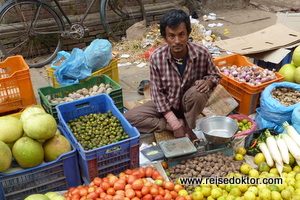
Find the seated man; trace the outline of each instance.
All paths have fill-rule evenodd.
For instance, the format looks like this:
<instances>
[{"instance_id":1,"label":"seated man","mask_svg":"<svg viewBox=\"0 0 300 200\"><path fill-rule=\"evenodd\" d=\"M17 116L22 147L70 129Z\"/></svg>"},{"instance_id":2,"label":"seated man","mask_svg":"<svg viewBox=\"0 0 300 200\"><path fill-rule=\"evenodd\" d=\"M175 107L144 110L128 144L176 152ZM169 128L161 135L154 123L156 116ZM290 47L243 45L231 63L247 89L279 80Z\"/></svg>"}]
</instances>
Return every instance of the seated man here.
<instances>
[{"instance_id":1,"label":"seated man","mask_svg":"<svg viewBox=\"0 0 300 200\"><path fill-rule=\"evenodd\" d=\"M214 63L211 55L207 48L200 44L188 41L191 30L191 25L189 16L182 10L172 9L161 18L160 25L160 32L167 44L155 50L150 57L150 88L151 100L141 106L128 110L124 115L127 120L142 133L169 131L173 131L174 137L188 137L192 140L197 139L196 135L191 130L195 128L198 115L201 114L209 98L211 92L219 82L220 78L222 77Z\"/></svg>"}]
</instances>

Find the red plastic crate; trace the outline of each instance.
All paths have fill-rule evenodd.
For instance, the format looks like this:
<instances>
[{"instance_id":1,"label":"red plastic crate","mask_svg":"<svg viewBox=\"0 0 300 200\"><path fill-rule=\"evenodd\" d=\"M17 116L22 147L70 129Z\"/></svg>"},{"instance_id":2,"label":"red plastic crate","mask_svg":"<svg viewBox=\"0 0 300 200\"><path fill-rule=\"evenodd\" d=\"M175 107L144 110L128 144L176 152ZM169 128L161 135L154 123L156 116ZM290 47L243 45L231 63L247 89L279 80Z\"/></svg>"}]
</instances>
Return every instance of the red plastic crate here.
<instances>
[{"instance_id":1,"label":"red plastic crate","mask_svg":"<svg viewBox=\"0 0 300 200\"><path fill-rule=\"evenodd\" d=\"M32 84L30 76L29 68L22 56L11 56L6 59L2 62L0 62L0 114L15 110L20 110L30 105L35 105L36 101Z\"/></svg>"},{"instance_id":2,"label":"red plastic crate","mask_svg":"<svg viewBox=\"0 0 300 200\"><path fill-rule=\"evenodd\" d=\"M243 82L239 82L225 75L224 73L220 72L223 76L221 80L220 79L220 84L235 98L239 103L238 111L240 114L249 115L256 112L256 108L259 106L259 102L260 94L267 86L275 82L282 82L284 77L277 72L275 72L277 79L272 80L261 84L262 85L254 86ZM215 65L219 67L236 65L238 67L250 66L255 65L248 61L246 57L236 54L232 54L234 55L229 55L224 57L218 58L214 60ZM260 70L263 70L263 68L259 67Z\"/></svg>"}]
</instances>

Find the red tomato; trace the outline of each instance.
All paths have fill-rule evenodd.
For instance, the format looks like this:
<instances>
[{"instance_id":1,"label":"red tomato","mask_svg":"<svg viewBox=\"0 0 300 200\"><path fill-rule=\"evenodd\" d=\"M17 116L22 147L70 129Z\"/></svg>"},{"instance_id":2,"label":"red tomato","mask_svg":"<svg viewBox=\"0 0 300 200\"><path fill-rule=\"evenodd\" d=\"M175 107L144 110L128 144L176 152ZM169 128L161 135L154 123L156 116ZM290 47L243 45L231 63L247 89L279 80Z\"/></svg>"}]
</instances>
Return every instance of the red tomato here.
<instances>
[{"instance_id":1,"label":"red tomato","mask_svg":"<svg viewBox=\"0 0 300 200\"><path fill-rule=\"evenodd\" d=\"M105 200L112 200L113 198L113 196L111 195L106 195L104 199Z\"/></svg>"},{"instance_id":2,"label":"red tomato","mask_svg":"<svg viewBox=\"0 0 300 200\"><path fill-rule=\"evenodd\" d=\"M160 176L156 176L156 180L164 180L163 176L159 175Z\"/></svg>"},{"instance_id":3,"label":"red tomato","mask_svg":"<svg viewBox=\"0 0 300 200\"><path fill-rule=\"evenodd\" d=\"M107 182L102 182L100 185L100 186L105 192L109 187L110 189L110 184Z\"/></svg>"},{"instance_id":4,"label":"red tomato","mask_svg":"<svg viewBox=\"0 0 300 200\"><path fill-rule=\"evenodd\" d=\"M140 198L136 197L135 197L130 200L140 200Z\"/></svg>"},{"instance_id":5,"label":"red tomato","mask_svg":"<svg viewBox=\"0 0 300 200\"><path fill-rule=\"evenodd\" d=\"M141 193L144 195L148 194L150 192L150 188L151 187L147 186L144 185L141 190Z\"/></svg>"},{"instance_id":6,"label":"red tomato","mask_svg":"<svg viewBox=\"0 0 300 200\"><path fill-rule=\"evenodd\" d=\"M125 192L125 196L129 198L129 199L133 199L131 198L135 197L135 191L132 189L126 189Z\"/></svg>"},{"instance_id":7,"label":"red tomato","mask_svg":"<svg viewBox=\"0 0 300 200\"><path fill-rule=\"evenodd\" d=\"M140 168L137 170L139 170L141 178L145 177L145 168Z\"/></svg>"},{"instance_id":8,"label":"red tomato","mask_svg":"<svg viewBox=\"0 0 300 200\"><path fill-rule=\"evenodd\" d=\"M103 180L99 177L95 177L93 180L94 184L98 186L100 186L100 185L102 181Z\"/></svg>"},{"instance_id":9,"label":"red tomato","mask_svg":"<svg viewBox=\"0 0 300 200\"><path fill-rule=\"evenodd\" d=\"M121 195L124 197L125 197L125 191L123 190L116 190L115 194L118 195L116 194Z\"/></svg>"},{"instance_id":10,"label":"red tomato","mask_svg":"<svg viewBox=\"0 0 300 200\"><path fill-rule=\"evenodd\" d=\"M86 196L87 196L88 192L88 189L84 187L79 189L79 194L81 197Z\"/></svg>"},{"instance_id":11,"label":"red tomato","mask_svg":"<svg viewBox=\"0 0 300 200\"><path fill-rule=\"evenodd\" d=\"M92 186L89 186L88 189L88 193L91 193L96 191L96 187Z\"/></svg>"},{"instance_id":12,"label":"red tomato","mask_svg":"<svg viewBox=\"0 0 300 200\"><path fill-rule=\"evenodd\" d=\"M70 193L77 188L75 187L69 187L68 190L69 194Z\"/></svg>"},{"instance_id":13,"label":"red tomato","mask_svg":"<svg viewBox=\"0 0 300 200\"><path fill-rule=\"evenodd\" d=\"M178 184L174 185L174 191L178 193L182 188L183 190L183 186Z\"/></svg>"},{"instance_id":14,"label":"red tomato","mask_svg":"<svg viewBox=\"0 0 300 200\"><path fill-rule=\"evenodd\" d=\"M184 196L177 196L175 200L186 200Z\"/></svg>"},{"instance_id":15,"label":"red tomato","mask_svg":"<svg viewBox=\"0 0 300 200\"><path fill-rule=\"evenodd\" d=\"M159 190L159 195L164 196L166 193L164 189L160 187Z\"/></svg>"},{"instance_id":16,"label":"red tomato","mask_svg":"<svg viewBox=\"0 0 300 200\"><path fill-rule=\"evenodd\" d=\"M154 198L154 200L164 200L164 197L163 196L158 194L158 196L157 194Z\"/></svg>"},{"instance_id":17,"label":"red tomato","mask_svg":"<svg viewBox=\"0 0 300 200\"><path fill-rule=\"evenodd\" d=\"M153 196L158 195L159 191L158 188L154 187L151 187L150 190L150 194L155 195ZM154 183L154 185L155 185L155 184Z\"/></svg>"},{"instance_id":18,"label":"red tomato","mask_svg":"<svg viewBox=\"0 0 300 200\"><path fill-rule=\"evenodd\" d=\"M192 197L189 195L185 195L187 196L184 196L186 200L192 200Z\"/></svg>"},{"instance_id":19,"label":"red tomato","mask_svg":"<svg viewBox=\"0 0 300 200\"><path fill-rule=\"evenodd\" d=\"M141 192L142 191L136 190L135 192L135 196L139 198L142 198L143 196Z\"/></svg>"},{"instance_id":20,"label":"red tomato","mask_svg":"<svg viewBox=\"0 0 300 200\"><path fill-rule=\"evenodd\" d=\"M100 198L104 199L107 194L105 192L101 192L99 195Z\"/></svg>"},{"instance_id":21,"label":"red tomato","mask_svg":"<svg viewBox=\"0 0 300 200\"><path fill-rule=\"evenodd\" d=\"M141 174L139 170L135 169L132 169L132 174L130 175L133 175L137 177L137 178L141 178Z\"/></svg>"},{"instance_id":22,"label":"red tomato","mask_svg":"<svg viewBox=\"0 0 300 200\"><path fill-rule=\"evenodd\" d=\"M147 194L143 196L142 199L143 200L152 200L153 198L151 194Z\"/></svg>"},{"instance_id":23,"label":"red tomato","mask_svg":"<svg viewBox=\"0 0 300 200\"><path fill-rule=\"evenodd\" d=\"M114 190L115 189L116 190L124 190L126 184L124 180L120 179L113 185Z\"/></svg>"},{"instance_id":24,"label":"red tomato","mask_svg":"<svg viewBox=\"0 0 300 200\"><path fill-rule=\"evenodd\" d=\"M98 195L99 194L102 192L104 192L104 191L101 187L97 187L95 191Z\"/></svg>"},{"instance_id":25,"label":"red tomato","mask_svg":"<svg viewBox=\"0 0 300 200\"><path fill-rule=\"evenodd\" d=\"M153 170L151 176L151 177L153 180L157 180L157 177L160 176L161 176L159 172L157 170Z\"/></svg>"},{"instance_id":26,"label":"red tomato","mask_svg":"<svg viewBox=\"0 0 300 200\"><path fill-rule=\"evenodd\" d=\"M79 192L79 188L75 188L75 189L71 191L72 198L76 193L77 195Z\"/></svg>"},{"instance_id":27,"label":"red tomato","mask_svg":"<svg viewBox=\"0 0 300 200\"><path fill-rule=\"evenodd\" d=\"M133 175L129 175L127 178L127 182L128 184L132 184L137 178L137 177Z\"/></svg>"},{"instance_id":28,"label":"red tomato","mask_svg":"<svg viewBox=\"0 0 300 200\"><path fill-rule=\"evenodd\" d=\"M169 200L173 199L173 198L170 192L167 192L164 196L164 200Z\"/></svg>"},{"instance_id":29,"label":"red tomato","mask_svg":"<svg viewBox=\"0 0 300 200\"><path fill-rule=\"evenodd\" d=\"M90 193L85 197L88 199L96 199L98 196L96 192L92 192Z\"/></svg>"},{"instance_id":30,"label":"red tomato","mask_svg":"<svg viewBox=\"0 0 300 200\"><path fill-rule=\"evenodd\" d=\"M113 200L124 200L124 196L119 194L117 194L113 196Z\"/></svg>"},{"instance_id":31,"label":"red tomato","mask_svg":"<svg viewBox=\"0 0 300 200\"><path fill-rule=\"evenodd\" d=\"M114 176L115 175L110 175L108 181L110 185L111 186L112 186L118 181L118 177Z\"/></svg>"},{"instance_id":32,"label":"red tomato","mask_svg":"<svg viewBox=\"0 0 300 200\"><path fill-rule=\"evenodd\" d=\"M132 185L130 184L126 184L124 190L128 189L132 189Z\"/></svg>"},{"instance_id":33,"label":"red tomato","mask_svg":"<svg viewBox=\"0 0 300 200\"><path fill-rule=\"evenodd\" d=\"M106 191L106 193L109 195L113 195L111 196L115 195L115 189L113 188L108 188Z\"/></svg>"},{"instance_id":34,"label":"red tomato","mask_svg":"<svg viewBox=\"0 0 300 200\"><path fill-rule=\"evenodd\" d=\"M145 168L145 177L151 177L153 171L153 167L149 166Z\"/></svg>"},{"instance_id":35,"label":"red tomato","mask_svg":"<svg viewBox=\"0 0 300 200\"><path fill-rule=\"evenodd\" d=\"M164 181L163 183L163 187L168 190L172 191L173 190L175 185L174 184L173 182L169 181Z\"/></svg>"},{"instance_id":36,"label":"red tomato","mask_svg":"<svg viewBox=\"0 0 300 200\"><path fill-rule=\"evenodd\" d=\"M132 174L132 170L130 169L126 169L124 173L128 175L131 175Z\"/></svg>"},{"instance_id":37,"label":"red tomato","mask_svg":"<svg viewBox=\"0 0 300 200\"><path fill-rule=\"evenodd\" d=\"M170 191L171 196L172 194L172 199L177 199L175 198L179 195L178 194L176 191L172 190L173 191Z\"/></svg>"},{"instance_id":38,"label":"red tomato","mask_svg":"<svg viewBox=\"0 0 300 200\"><path fill-rule=\"evenodd\" d=\"M141 190L144 185L144 181L141 179L136 179L132 184L132 188L135 190Z\"/></svg>"},{"instance_id":39,"label":"red tomato","mask_svg":"<svg viewBox=\"0 0 300 200\"><path fill-rule=\"evenodd\" d=\"M151 186L154 184L152 182L148 181L147 181L143 184L146 186L152 187Z\"/></svg>"},{"instance_id":40,"label":"red tomato","mask_svg":"<svg viewBox=\"0 0 300 200\"><path fill-rule=\"evenodd\" d=\"M82 200L86 200L88 198L85 196L83 196L79 199Z\"/></svg>"},{"instance_id":41,"label":"red tomato","mask_svg":"<svg viewBox=\"0 0 300 200\"><path fill-rule=\"evenodd\" d=\"M73 195L72 194L71 200L79 200L80 199L80 195L77 193Z\"/></svg>"}]
</instances>

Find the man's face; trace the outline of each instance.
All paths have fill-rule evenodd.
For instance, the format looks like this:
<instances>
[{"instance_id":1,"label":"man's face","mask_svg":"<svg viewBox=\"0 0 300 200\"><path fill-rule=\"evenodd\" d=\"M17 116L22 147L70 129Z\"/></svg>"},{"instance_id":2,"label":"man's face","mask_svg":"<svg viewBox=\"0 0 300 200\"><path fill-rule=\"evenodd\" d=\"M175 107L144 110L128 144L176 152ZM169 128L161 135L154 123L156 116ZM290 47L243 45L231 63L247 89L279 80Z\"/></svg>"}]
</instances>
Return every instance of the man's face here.
<instances>
[{"instance_id":1,"label":"man's face","mask_svg":"<svg viewBox=\"0 0 300 200\"><path fill-rule=\"evenodd\" d=\"M172 57L173 56L177 58L181 58L185 56L186 55L187 47L187 41L189 36L187 30L186 31L186 26L184 22L183 22L179 24L179 26L173 29L166 27L166 37L165 39L171 50Z\"/></svg>"}]
</instances>

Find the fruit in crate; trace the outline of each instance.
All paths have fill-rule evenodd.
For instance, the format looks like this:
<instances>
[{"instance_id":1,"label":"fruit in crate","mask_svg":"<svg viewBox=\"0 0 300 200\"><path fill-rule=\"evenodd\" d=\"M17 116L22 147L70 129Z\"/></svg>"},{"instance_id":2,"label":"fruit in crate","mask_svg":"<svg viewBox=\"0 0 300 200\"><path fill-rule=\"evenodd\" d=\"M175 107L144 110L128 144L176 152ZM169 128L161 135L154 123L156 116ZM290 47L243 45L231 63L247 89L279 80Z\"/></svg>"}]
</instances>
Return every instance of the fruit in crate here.
<instances>
[{"instance_id":1,"label":"fruit in crate","mask_svg":"<svg viewBox=\"0 0 300 200\"><path fill-rule=\"evenodd\" d=\"M13 156L16 160L19 165L23 168L27 168L34 167L39 165L43 162L44 156L44 150L41 144L37 141L29 137L24 136L18 139L13 146L12 150L12 154Z\"/></svg>"},{"instance_id":2,"label":"fruit in crate","mask_svg":"<svg viewBox=\"0 0 300 200\"><path fill-rule=\"evenodd\" d=\"M55 118L51 115L47 113L37 113L30 115L28 118L23 121L23 127L25 134L31 138L38 140L45 140L49 139L55 135L57 128L57 124Z\"/></svg>"},{"instance_id":3,"label":"fruit in crate","mask_svg":"<svg viewBox=\"0 0 300 200\"><path fill-rule=\"evenodd\" d=\"M296 69L296 66L290 63L284 65L279 69L278 73L284 76L284 81L291 82L295 82L294 74Z\"/></svg>"},{"instance_id":4,"label":"fruit in crate","mask_svg":"<svg viewBox=\"0 0 300 200\"><path fill-rule=\"evenodd\" d=\"M0 117L0 141L2 141L6 143L10 143L14 142L18 139L23 135L23 126L22 122L18 119L14 117L8 116L3 116L5 117Z\"/></svg>"},{"instance_id":5,"label":"fruit in crate","mask_svg":"<svg viewBox=\"0 0 300 200\"><path fill-rule=\"evenodd\" d=\"M46 113L46 112L42 107L36 106L28 106L30 107L26 107L22 112L20 116L20 120L23 121L29 117L31 115L37 113Z\"/></svg>"},{"instance_id":6,"label":"fruit in crate","mask_svg":"<svg viewBox=\"0 0 300 200\"><path fill-rule=\"evenodd\" d=\"M12 161L12 153L10 149L4 142L0 141L0 172L2 172L8 169L9 168Z\"/></svg>"},{"instance_id":7,"label":"fruit in crate","mask_svg":"<svg viewBox=\"0 0 300 200\"><path fill-rule=\"evenodd\" d=\"M30 195L23 200L52 200L46 196L42 194L33 194L31 195Z\"/></svg>"},{"instance_id":8,"label":"fruit in crate","mask_svg":"<svg viewBox=\"0 0 300 200\"><path fill-rule=\"evenodd\" d=\"M44 161L47 162L53 161L55 160L61 155L70 151L71 151L71 145L67 138L62 135L56 135L51 138L47 140L43 143L44 153Z\"/></svg>"}]
</instances>

